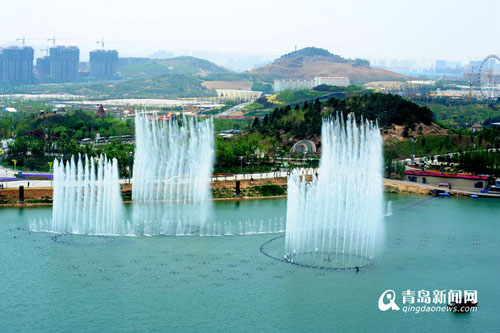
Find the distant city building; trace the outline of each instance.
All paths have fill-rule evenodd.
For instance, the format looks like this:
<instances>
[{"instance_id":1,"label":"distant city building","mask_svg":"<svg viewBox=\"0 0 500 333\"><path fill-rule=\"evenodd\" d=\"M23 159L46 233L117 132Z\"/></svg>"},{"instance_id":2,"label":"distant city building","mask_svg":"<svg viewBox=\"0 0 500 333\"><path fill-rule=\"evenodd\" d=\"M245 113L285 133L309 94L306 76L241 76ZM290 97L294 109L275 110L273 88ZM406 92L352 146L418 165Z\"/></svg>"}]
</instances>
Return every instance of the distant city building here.
<instances>
[{"instance_id":1,"label":"distant city building","mask_svg":"<svg viewBox=\"0 0 500 333\"><path fill-rule=\"evenodd\" d=\"M80 71L89 71L90 69L90 64L87 60L87 62L79 62L78 69Z\"/></svg>"},{"instance_id":2,"label":"distant city building","mask_svg":"<svg viewBox=\"0 0 500 333\"><path fill-rule=\"evenodd\" d=\"M79 52L78 48L73 46L69 47L59 46L50 48L49 52L49 56L37 59L37 67L38 75L41 81L62 82L67 82L76 81L78 78Z\"/></svg>"},{"instance_id":3,"label":"distant city building","mask_svg":"<svg viewBox=\"0 0 500 333\"><path fill-rule=\"evenodd\" d=\"M33 79L33 67L34 51L32 47L9 47L2 50L0 57L0 81L11 83L32 83Z\"/></svg>"},{"instance_id":4,"label":"distant city building","mask_svg":"<svg viewBox=\"0 0 500 333\"><path fill-rule=\"evenodd\" d=\"M402 68L411 69L415 68L417 67L417 63L416 60L412 60L404 59L405 60L400 60L398 63L398 67Z\"/></svg>"},{"instance_id":5,"label":"distant city building","mask_svg":"<svg viewBox=\"0 0 500 333\"><path fill-rule=\"evenodd\" d=\"M459 61L447 61L446 63L446 67L449 68L456 69L461 68L461 62Z\"/></svg>"},{"instance_id":6,"label":"distant city building","mask_svg":"<svg viewBox=\"0 0 500 333\"><path fill-rule=\"evenodd\" d=\"M94 78L107 79L111 79L115 78L117 74L118 60L118 52L115 50L96 50L90 52L90 76Z\"/></svg>"},{"instance_id":7,"label":"distant city building","mask_svg":"<svg viewBox=\"0 0 500 333\"><path fill-rule=\"evenodd\" d=\"M434 73L440 75L445 76L449 79L458 79L458 80L462 79L463 73L463 69L460 62L455 61L437 60L436 61L434 71Z\"/></svg>"},{"instance_id":8,"label":"distant city building","mask_svg":"<svg viewBox=\"0 0 500 333\"><path fill-rule=\"evenodd\" d=\"M39 80L42 82L48 81L49 80L50 72L50 60L48 56L44 56L44 57L36 59L36 68L38 75Z\"/></svg>"},{"instance_id":9,"label":"distant city building","mask_svg":"<svg viewBox=\"0 0 500 333\"><path fill-rule=\"evenodd\" d=\"M482 61L470 61L469 63L464 66L464 70L469 73L475 73L479 72Z\"/></svg>"},{"instance_id":10,"label":"distant city building","mask_svg":"<svg viewBox=\"0 0 500 333\"><path fill-rule=\"evenodd\" d=\"M323 84L333 86L350 86L350 81L348 77L316 77L311 80L274 80L274 91L279 92L289 90L296 90L311 89L315 87Z\"/></svg>"},{"instance_id":11,"label":"distant city building","mask_svg":"<svg viewBox=\"0 0 500 333\"><path fill-rule=\"evenodd\" d=\"M446 60L436 60L435 65L435 69L437 70L441 69L445 69L447 67L446 64Z\"/></svg>"},{"instance_id":12,"label":"distant city building","mask_svg":"<svg viewBox=\"0 0 500 333\"><path fill-rule=\"evenodd\" d=\"M50 76L53 80L61 82L69 81L73 81L77 80L78 74L79 53L79 49L76 47L67 47L59 46L57 47L50 48Z\"/></svg>"},{"instance_id":13,"label":"distant city building","mask_svg":"<svg viewBox=\"0 0 500 333\"><path fill-rule=\"evenodd\" d=\"M274 90L275 92L279 92L289 90L297 90L312 89L314 86L314 80L294 80L291 79L287 80L275 80L274 83Z\"/></svg>"},{"instance_id":14,"label":"distant city building","mask_svg":"<svg viewBox=\"0 0 500 333\"><path fill-rule=\"evenodd\" d=\"M467 72L463 74L463 79L466 81L471 82L469 83L479 84L480 78L480 73L478 72Z\"/></svg>"},{"instance_id":15,"label":"distant city building","mask_svg":"<svg viewBox=\"0 0 500 333\"><path fill-rule=\"evenodd\" d=\"M318 86L323 84L333 86L348 86L350 85L350 81L348 77L315 77L314 80L314 87Z\"/></svg>"},{"instance_id":16,"label":"distant city building","mask_svg":"<svg viewBox=\"0 0 500 333\"><path fill-rule=\"evenodd\" d=\"M376 66L384 68L387 67L387 61L384 59L379 59L377 64Z\"/></svg>"}]
</instances>

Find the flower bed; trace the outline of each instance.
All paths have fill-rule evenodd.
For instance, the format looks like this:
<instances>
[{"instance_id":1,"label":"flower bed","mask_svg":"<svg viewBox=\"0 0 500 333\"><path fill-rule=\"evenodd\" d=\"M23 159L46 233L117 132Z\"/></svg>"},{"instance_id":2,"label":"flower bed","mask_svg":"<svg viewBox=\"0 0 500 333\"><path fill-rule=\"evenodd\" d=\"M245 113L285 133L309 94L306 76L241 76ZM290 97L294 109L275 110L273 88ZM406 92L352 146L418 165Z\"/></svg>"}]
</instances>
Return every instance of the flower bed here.
<instances>
[{"instance_id":1,"label":"flower bed","mask_svg":"<svg viewBox=\"0 0 500 333\"><path fill-rule=\"evenodd\" d=\"M30 180L53 180L53 175L51 174L18 174L17 176L20 178Z\"/></svg>"}]
</instances>

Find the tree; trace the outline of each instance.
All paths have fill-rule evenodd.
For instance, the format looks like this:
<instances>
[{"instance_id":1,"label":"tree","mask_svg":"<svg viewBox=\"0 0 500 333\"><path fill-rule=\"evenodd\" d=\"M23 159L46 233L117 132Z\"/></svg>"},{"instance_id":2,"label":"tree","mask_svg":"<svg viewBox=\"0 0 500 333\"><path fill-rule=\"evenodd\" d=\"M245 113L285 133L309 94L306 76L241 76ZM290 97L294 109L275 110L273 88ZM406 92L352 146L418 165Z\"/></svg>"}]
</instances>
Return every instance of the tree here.
<instances>
[{"instance_id":1,"label":"tree","mask_svg":"<svg viewBox=\"0 0 500 333\"><path fill-rule=\"evenodd\" d=\"M259 119L258 117L254 117L254 122L253 120L252 128L258 128L259 126Z\"/></svg>"}]
</instances>

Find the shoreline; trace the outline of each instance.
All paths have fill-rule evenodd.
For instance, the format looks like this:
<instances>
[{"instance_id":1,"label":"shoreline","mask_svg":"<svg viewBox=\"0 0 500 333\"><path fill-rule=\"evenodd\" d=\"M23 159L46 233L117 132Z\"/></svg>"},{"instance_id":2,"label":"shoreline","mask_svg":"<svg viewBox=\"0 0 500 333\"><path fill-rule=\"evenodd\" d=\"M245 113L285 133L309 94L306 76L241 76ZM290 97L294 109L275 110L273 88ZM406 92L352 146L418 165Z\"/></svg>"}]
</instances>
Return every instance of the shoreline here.
<instances>
[{"instance_id":1,"label":"shoreline","mask_svg":"<svg viewBox=\"0 0 500 333\"><path fill-rule=\"evenodd\" d=\"M223 195L219 197L212 197L212 202L235 201L257 200L274 199L282 199L287 197L286 190L287 178L272 178L274 179L250 180L242 180L240 184L241 186L241 197L235 197L235 181L216 181L212 182L212 194ZM25 188L25 203L21 203L17 202L19 192L18 188L8 188L0 190L0 198L8 198L11 202L0 203L0 208L48 207L52 205L52 188L47 187L45 188ZM416 184L400 180L384 179L383 183L384 193L404 195L419 195L426 196L431 195L431 191L438 188L430 185ZM256 189L261 189L266 186L284 192L283 194L271 195L254 195L259 193ZM460 196L467 197L474 193L465 191L453 190L447 191L453 196ZM131 184L123 184L122 193L130 193L131 189ZM481 197L500 198L500 196L491 195L481 195ZM127 205L133 204L132 200L128 199L122 202Z\"/></svg>"}]
</instances>

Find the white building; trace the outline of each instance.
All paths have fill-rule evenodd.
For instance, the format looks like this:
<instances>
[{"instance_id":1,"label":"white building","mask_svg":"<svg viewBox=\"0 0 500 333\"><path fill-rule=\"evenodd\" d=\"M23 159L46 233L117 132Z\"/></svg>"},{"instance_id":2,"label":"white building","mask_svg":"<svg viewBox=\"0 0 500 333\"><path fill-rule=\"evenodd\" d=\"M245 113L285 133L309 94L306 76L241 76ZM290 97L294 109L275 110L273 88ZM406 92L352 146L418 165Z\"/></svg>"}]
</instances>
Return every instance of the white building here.
<instances>
[{"instance_id":1,"label":"white building","mask_svg":"<svg viewBox=\"0 0 500 333\"><path fill-rule=\"evenodd\" d=\"M287 90L297 90L312 89L314 86L314 80L295 80L289 79L291 80L275 80L274 83L274 90L275 92L279 92Z\"/></svg>"},{"instance_id":2,"label":"white building","mask_svg":"<svg viewBox=\"0 0 500 333\"><path fill-rule=\"evenodd\" d=\"M314 80L314 86L318 86L323 84L331 86L348 86L350 85L350 81L348 77L315 77Z\"/></svg>"},{"instance_id":3,"label":"white building","mask_svg":"<svg viewBox=\"0 0 500 333\"><path fill-rule=\"evenodd\" d=\"M291 90L298 90L311 89L317 86L324 84L332 86L350 86L350 81L348 77L316 77L311 80L274 80L274 91L277 93L282 91Z\"/></svg>"},{"instance_id":4,"label":"white building","mask_svg":"<svg viewBox=\"0 0 500 333\"><path fill-rule=\"evenodd\" d=\"M262 94L262 92L258 91L237 90L233 89L216 89L217 94L218 98L228 99L232 100L253 101L259 98Z\"/></svg>"}]
</instances>

